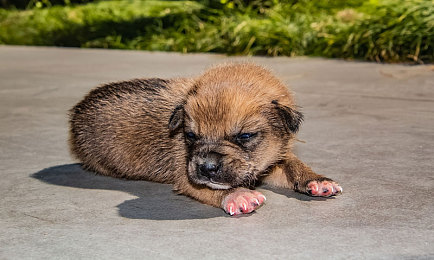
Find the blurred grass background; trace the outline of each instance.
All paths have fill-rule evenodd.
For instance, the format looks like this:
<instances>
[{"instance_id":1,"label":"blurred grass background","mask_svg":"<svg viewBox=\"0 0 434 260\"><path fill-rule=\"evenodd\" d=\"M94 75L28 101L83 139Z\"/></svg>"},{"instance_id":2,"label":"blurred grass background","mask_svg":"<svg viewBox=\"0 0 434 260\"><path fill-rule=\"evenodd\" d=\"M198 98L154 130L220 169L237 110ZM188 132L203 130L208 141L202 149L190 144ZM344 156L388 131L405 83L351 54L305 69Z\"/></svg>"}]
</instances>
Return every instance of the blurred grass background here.
<instances>
[{"instance_id":1,"label":"blurred grass background","mask_svg":"<svg viewBox=\"0 0 434 260\"><path fill-rule=\"evenodd\" d=\"M99 1L85 0L0 0L0 44L29 45L45 45L81 47L129 49L187 52L212 52L242 55L298 56L303 55L388 62L432 63L434 59L434 0L264 0L228 0L174 1L152 0Z\"/></svg>"}]
</instances>

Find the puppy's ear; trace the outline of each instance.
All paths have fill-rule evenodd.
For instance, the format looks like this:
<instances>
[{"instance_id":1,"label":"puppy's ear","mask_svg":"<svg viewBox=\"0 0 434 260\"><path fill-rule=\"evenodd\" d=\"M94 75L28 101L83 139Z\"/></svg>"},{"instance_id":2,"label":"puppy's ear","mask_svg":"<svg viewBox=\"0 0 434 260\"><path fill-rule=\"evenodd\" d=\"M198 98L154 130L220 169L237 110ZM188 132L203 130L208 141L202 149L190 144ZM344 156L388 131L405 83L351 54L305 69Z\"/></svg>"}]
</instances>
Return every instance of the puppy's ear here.
<instances>
[{"instance_id":1,"label":"puppy's ear","mask_svg":"<svg viewBox=\"0 0 434 260\"><path fill-rule=\"evenodd\" d=\"M275 107L279 116L282 121L284 126L288 133L289 132L295 134L299 129L304 117L302 113L292 108L279 104L278 101L274 100L273 99L272 103Z\"/></svg>"},{"instance_id":2,"label":"puppy's ear","mask_svg":"<svg viewBox=\"0 0 434 260\"><path fill-rule=\"evenodd\" d=\"M180 127L183 124L184 120L184 109L182 105L178 105L174 110L169 120L169 122L168 127L170 131L174 131Z\"/></svg>"}]
</instances>

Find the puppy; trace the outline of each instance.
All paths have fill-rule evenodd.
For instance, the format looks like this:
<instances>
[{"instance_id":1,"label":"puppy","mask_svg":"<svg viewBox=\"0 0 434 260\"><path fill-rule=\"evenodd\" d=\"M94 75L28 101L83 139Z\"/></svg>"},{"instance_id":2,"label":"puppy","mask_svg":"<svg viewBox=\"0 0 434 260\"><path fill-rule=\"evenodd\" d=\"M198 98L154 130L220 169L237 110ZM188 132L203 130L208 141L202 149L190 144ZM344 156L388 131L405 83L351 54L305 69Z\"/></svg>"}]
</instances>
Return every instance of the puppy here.
<instances>
[{"instance_id":1,"label":"puppy","mask_svg":"<svg viewBox=\"0 0 434 260\"><path fill-rule=\"evenodd\" d=\"M225 64L211 68L202 75L194 79L182 78L165 80L157 78L141 79L106 84L93 90L80 102L70 110L70 145L72 153L81 161L86 169L108 176L173 184L175 191L210 205L223 208L229 215L234 215L252 212L264 203L266 197L252 189L260 182L291 189L314 196L333 196L343 191L339 184L314 172L290 151L303 117L302 113L298 111L291 93L286 86L267 70L254 64L243 63L239 64Z\"/></svg>"}]
</instances>

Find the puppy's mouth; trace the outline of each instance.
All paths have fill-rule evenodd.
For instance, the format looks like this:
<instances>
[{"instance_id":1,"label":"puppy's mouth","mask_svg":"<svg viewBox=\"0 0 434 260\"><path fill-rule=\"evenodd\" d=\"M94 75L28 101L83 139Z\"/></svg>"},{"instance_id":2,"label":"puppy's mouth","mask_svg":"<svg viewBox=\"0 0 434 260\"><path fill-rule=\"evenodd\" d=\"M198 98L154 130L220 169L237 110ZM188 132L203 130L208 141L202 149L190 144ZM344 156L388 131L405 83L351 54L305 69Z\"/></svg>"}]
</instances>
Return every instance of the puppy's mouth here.
<instances>
[{"instance_id":1,"label":"puppy's mouth","mask_svg":"<svg viewBox=\"0 0 434 260\"><path fill-rule=\"evenodd\" d=\"M228 189L233 188L230 185L222 183L216 182L211 179L212 180L208 180L210 181L204 184L213 189Z\"/></svg>"},{"instance_id":2,"label":"puppy's mouth","mask_svg":"<svg viewBox=\"0 0 434 260\"><path fill-rule=\"evenodd\" d=\"M192 182L196 184L203 185L207 186L212 189L221 189L219 190L230 189L234 187L230 183L230 181L220 177L224 173L220 170L214 174L205 176L204 175L199 173L195 164L196 163L189 163L188 168L188 176L191 182Z\"/></svg>"},{"instance_id":3,"label":"puppy's mouth","mask_svg":"<svg viewBox=\"0 0 434 260\"><path fill-rule=\"evenodd\" d=\"M197 177L193 180L198 184L205 185L213 189L228 189L233 188L230 184L217 181L212 178L208 178L200 176L195 176Z\"/></svg>"}]
</instances>

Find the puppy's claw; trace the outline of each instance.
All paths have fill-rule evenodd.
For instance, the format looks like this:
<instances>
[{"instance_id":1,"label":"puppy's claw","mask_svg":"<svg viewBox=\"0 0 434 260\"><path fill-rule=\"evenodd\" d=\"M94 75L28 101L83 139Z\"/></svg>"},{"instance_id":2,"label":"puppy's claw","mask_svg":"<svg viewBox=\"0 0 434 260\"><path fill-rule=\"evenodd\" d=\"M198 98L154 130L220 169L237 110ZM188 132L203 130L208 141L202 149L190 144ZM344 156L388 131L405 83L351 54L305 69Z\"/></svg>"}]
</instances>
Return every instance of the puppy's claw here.
<instances>
[{"instance_id":1,"label":"puppy's claw","mask_svg":"<svg viewBox=\"0 0 434 260\"><path fill-rule=\"evenodd\" d=\"M247 207L246 203L242 203L241 208L242 212L247 212Z\"/></svg>"},{"instance_id":2,"label":"puppy's claw","mask_svg":"<svg viewBox=\"0 0 434 260\"><path fill-rule=\"evenodd\" d=\"M235 214L234 210L233 209L233 205L230 205L229 208L229 212L228 212L231 216Z\"/></svg>"},{"instance_id":3,"label":"puppy's claw","mask_svg":"<svg viewBox=\"0 0 434 260\"><path fill-rule=\"evenodd\" d=\"M265 201L265 197L261 193L243 188L240 188L227 195L222 202L222 207L228 214L233 215L245 214L250 213L257 209Z\"/></svg>"}]
</instances>

